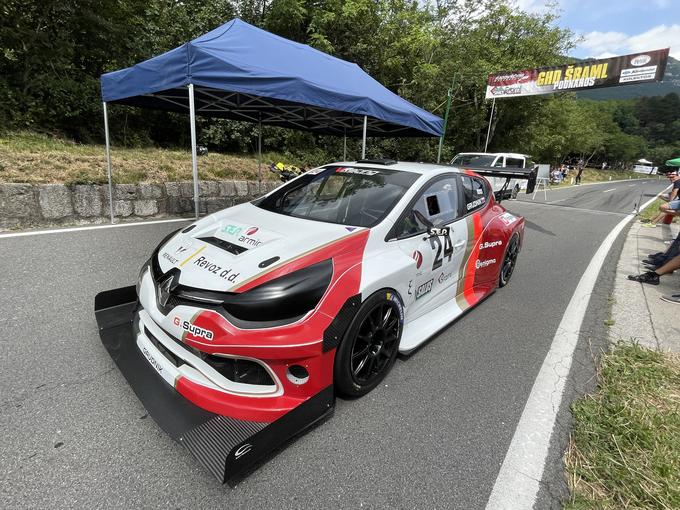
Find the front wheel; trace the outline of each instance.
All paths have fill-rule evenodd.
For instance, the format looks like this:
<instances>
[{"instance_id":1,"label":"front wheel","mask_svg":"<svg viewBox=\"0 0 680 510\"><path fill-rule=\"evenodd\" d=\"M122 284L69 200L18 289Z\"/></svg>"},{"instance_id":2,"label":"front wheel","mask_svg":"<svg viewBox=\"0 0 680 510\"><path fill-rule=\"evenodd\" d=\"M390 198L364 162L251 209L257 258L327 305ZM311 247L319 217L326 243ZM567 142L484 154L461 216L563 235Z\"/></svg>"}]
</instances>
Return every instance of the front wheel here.
<instances>
[{"instance_id":1,"label":"front wheel","mask_svg":"<svg viewBox=\"0 0 680 510\"><path fill-rule=\"evenodd\" d=\"M364 396L380 383L391 369L395 361L402 332L403 320L403 306L398 296L394 293L384 290L373 294L363 303L347 331L336 353L334 368L334 385L339 392L348 396Z\"/></svg>"},{"instance_id":2,"label":"front wheel","mask_svg":"<svg viewBox=\"0 0 680 510\"><path fill-rule=\"evenodd\" d=\"M515 233L512 237L508 245L500 272L499 281L499 288L507 285L514 271L519 251L519 234Z\"/></svg>"}]
</instances>

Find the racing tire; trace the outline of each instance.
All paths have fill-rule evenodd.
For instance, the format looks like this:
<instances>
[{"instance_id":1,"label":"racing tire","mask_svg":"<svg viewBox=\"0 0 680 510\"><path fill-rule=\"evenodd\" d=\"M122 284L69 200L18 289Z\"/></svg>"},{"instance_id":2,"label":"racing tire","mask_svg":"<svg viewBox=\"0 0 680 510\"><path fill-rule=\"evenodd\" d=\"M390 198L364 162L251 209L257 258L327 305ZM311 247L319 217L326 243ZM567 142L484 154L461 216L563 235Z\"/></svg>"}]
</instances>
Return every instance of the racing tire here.
<instances>
[{"instance_id":1,"label":"racing tire","mask_svg":"<svg viewBox=\"0 0 680 510\"><path fill-rule=\"evenodd\" d=\"M514 271L519 251L519 234L515 233L508 244L500 271L499 278L499 287L503 287L507 285Z\"/></svg>"},{"instance_id":2,"label":"racing tire","mask_svg":"<svg viewBox=\"0 0 680 510\"><path fill-rule=\"evenodd\" d=\"M514 200L517 199L520 189L519 185L515 185L515 186L512 191L511 194L510 198Z\"/></svg>"},{"instance_id":3,"label":"racing tire","mask_svg":"<svg viewBox=\"0 0 680 510\"><path fill-rule=\"evenodd\" d=\"M403 305L397 294L388 290L381 290L370 296L361 306L349 327L336 353L334 367L334 382L336 391L347 396L359 397L368 393L378 385L390 371L395 362L403 328Z\"/></svg>"}]
</instances>

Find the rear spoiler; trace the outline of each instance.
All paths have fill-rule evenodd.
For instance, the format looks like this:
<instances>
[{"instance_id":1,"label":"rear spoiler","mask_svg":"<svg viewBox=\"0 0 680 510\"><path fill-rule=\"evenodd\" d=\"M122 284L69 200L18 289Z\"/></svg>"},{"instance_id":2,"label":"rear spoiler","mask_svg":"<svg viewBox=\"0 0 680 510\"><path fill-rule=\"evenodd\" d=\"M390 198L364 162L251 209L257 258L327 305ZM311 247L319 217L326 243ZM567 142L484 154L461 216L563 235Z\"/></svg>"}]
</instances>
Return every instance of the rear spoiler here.
<instances>
[{"instance_id":1,"label":"rear spoiler","mask_svg":"<svg viewBox=\"0 0 680 510\"><path fill-rule=\"evenodd\" d=\"M522 179L526 180L530 179L530 173L534 170L530 168L497 167L485 167L467 166L449 165L462 169L474 172L484 176L514 179Z\"/></svg>"}]
</instances>

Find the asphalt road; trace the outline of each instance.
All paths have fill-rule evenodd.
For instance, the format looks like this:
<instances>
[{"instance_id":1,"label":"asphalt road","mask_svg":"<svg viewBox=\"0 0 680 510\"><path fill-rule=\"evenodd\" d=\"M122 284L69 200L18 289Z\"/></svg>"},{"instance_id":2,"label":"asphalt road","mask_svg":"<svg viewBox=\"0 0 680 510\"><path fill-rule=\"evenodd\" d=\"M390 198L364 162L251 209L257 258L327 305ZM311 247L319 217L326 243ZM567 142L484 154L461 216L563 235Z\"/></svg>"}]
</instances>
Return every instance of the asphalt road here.
<instances>
[{"instance_id":1,"label":"asphalt road","mask_svg":"<svg viewBox=\"0 0 680 510\"><path fill-rule=\"evenodd\" d=\"M546 203L542 193L503 203L511 213L527 217L525 241L512 281L409 357L400 358L384 383L363 399L336 401L335 417L289 441L231 484L220 485L191 455L162 432L145 411L100 342L93 312L94 296L101 291L133 284L139 268L161 238L185 223L124 226L110 229L80 230L68 229L52 234L0 238L0 344L0 428L0 507L5 508L192 508L289 509L305 508L484 509L536 376L581 275L606 235L632 210L644 189L643 203L667 186L666 179L601 184L550 190ZM558 508L566 487L560 459L568 436L568 403L593 383L592 353L604 345L606 314L621 240L613 248L597 282L583 326L567 390L535 508Z\"/></svg>"}]
</instances>

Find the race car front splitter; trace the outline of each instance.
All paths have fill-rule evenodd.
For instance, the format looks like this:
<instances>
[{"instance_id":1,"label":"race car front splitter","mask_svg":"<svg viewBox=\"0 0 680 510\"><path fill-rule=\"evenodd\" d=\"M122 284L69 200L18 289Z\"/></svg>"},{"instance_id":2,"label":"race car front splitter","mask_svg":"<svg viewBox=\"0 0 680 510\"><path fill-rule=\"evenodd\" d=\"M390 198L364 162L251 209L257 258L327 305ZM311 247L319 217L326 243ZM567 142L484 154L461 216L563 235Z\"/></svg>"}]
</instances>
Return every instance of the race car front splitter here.
<instances>
[{"instance_id":1,"label":"race car front splitter","mask_svg":"<svg viewBox=\"0 0 680 510\"><path fill-rule=\"evenodd\" d=\"M222 483L249 467L284 441L320 420L330 418L334 410L334 396L332 384L271 423L254 422L237 419L209 412L188 401L159 375L137 346L133 323L137 298L134 285L100 293L95 298L95 313L102 342L135 393L157 424L170 436L185 447Z\"/></svg>"}]
</instances>

